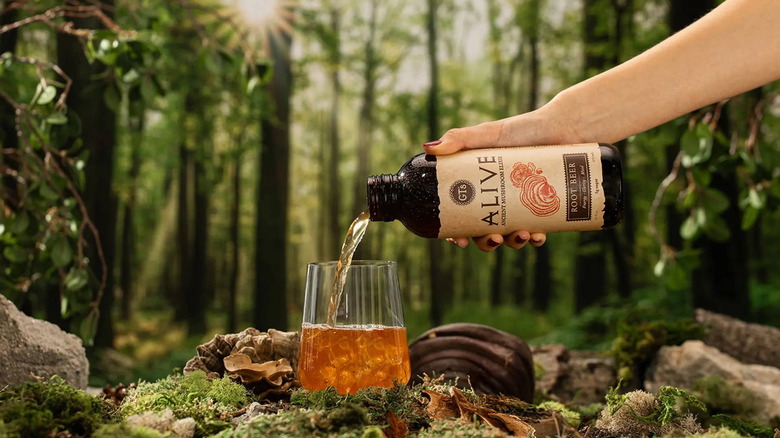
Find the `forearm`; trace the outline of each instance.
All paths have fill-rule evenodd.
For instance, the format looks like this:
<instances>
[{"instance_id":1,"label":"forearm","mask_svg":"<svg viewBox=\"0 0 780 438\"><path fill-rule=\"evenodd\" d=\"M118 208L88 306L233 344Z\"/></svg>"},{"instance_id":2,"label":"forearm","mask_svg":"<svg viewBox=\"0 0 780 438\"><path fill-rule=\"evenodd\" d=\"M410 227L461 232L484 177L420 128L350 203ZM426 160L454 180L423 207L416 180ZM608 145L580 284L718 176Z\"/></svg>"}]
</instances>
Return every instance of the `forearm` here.
<instances>
[{"instance_id":1,"label":"forearm","mask_svg":"<svg viewBox=\"0 0 780 438\"><path fill-rule=\"evenodd\" d=\"M564 123L583 141L614 142L651 128L696 109L743 92L780 78L780 3L776 0L728 0L705 17L644 53L614 68L563 91L542 110L566 119Z\"/></svg>"}]
</instances>

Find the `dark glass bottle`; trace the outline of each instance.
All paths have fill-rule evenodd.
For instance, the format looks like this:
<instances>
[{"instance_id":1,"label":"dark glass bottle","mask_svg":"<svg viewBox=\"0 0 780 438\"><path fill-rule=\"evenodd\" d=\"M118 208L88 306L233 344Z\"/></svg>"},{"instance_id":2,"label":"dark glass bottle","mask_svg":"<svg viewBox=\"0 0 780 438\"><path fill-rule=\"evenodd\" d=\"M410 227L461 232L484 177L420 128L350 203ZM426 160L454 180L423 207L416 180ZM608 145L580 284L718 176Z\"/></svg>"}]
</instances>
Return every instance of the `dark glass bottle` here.
<instances>
[{"instance_id":1,"label":"dark glass bottle","mask_svg":"<svg viewBox=\"0 0 780 438\"><path fill-rule=\"evenodd\" d=\"M441 187L437 174L437 156L420 154L413 157L401 167L398 173L370 176L367 181L367 198L371 221L390 221L399 220L407 229L420 236L428 238L447 237L472 237L488 234L478 226L462 228L454 235L449 231L443 235L440 202ZM618 150L610 144L592 144L592 150L600 152L601 175L592 175L592 181L598 182L603 190L603 205L592 205L593 212L600 209L603 222L596 225L576 222L563 214L559 214L558 223L549 218L542 218L547 221L541 229L537 228L534 215L520 224L513 224L520 230L551 232L569 230L584 230L611 227L621 222L623 213L623 189L622 168ZM558 157L567 156L567 146L545 146L534 148L513 148L479 149L486 157L494 151L500 154L512 149L515 165L526 162L521 158L517 159L524 149L537 149L563 165L564 169L558 173L565 175L566 160ZM485 168L484 178L474 177L466 190L470 198L474 198L474 192L479 192L481 187L474 187L479 182L497 173ZM571 199L568 183L565 189L551 190L552 197L563 191L557 202L566 209ZM509 165L505 163L501 170L501 187L510 184ZM539 179L543 172L532 166L530 174ZM515 231L511 222L505 232ZM484 189L492 196L496 189ZM498 205L499 199L497 194L495 203L481 205ZM474 219L473 224L481 225L480 220ZM459 169L455 169L455 174L460 174ZM559 201L561 196L565 198L563 202ZM515 181L513 171L511 180ZM550 216L543 212L539 214Z\"/></svg>"}]
</instances>

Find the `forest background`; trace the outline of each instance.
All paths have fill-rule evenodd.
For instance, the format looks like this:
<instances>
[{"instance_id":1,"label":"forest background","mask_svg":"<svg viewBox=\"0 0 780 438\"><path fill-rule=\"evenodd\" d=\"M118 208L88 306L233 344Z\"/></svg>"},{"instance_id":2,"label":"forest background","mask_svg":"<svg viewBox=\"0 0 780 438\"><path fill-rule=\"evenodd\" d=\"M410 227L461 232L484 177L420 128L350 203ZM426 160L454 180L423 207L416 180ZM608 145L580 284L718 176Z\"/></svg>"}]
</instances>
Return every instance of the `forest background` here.
<instances>
[{"instance_id":1,"label":"forest background","mask_svg":"<svg viewBox=\"0 0 780 438\"><path fill-rule=\"evenodd\" d=\"M91 353L92 383L164 376L194 354L194 346L217 333L235 332L248 326L295 330L299 327L307 262L335 260L348 225L365 207L365 179L372 174L393 173L427 141L441 137L444 131L535 109L566 87L642 52L716 6L714 0L431 0L423 1L285 0L94 0L5 0L0 3L0 175L0 290L23 310L81 336ZM604 231L550 235L544 247L486 253L412 235L398 223L372 223L356 258L397 260L410 340L432 326L457 321L484 323L515 334L534 344L561 342L572 348L606 349L619 327L650 320L681 321L697 306L769 325L780 325L780 237L778 205L780 198L780 88L774 83L685 116L619 143L627 182L626 214L620 227Z\"/></svg>"}]
</instances>

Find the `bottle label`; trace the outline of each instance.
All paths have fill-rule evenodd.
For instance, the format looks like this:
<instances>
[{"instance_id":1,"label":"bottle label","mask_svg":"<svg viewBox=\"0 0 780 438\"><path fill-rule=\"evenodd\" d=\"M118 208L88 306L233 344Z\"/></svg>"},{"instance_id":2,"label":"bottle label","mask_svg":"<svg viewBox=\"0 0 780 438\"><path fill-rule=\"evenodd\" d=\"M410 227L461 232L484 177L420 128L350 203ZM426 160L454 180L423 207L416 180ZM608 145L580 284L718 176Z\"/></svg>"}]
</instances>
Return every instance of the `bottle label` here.
<instances>
[{"instance_id":1,"label":"bottle label","mask_svg":"<svg viewBox=\"0 0 780 438\"><path fill-rule=\"evenodd\" d=\"M441 226L439 237L460 237L499 234L505 235L518 230L542 232L588 230L600 229L603 225L605 196L602 186L603 179L599 144L478 149L463 151L452 155L438 156L436 165Z\"/></svg>"}]
</instances>

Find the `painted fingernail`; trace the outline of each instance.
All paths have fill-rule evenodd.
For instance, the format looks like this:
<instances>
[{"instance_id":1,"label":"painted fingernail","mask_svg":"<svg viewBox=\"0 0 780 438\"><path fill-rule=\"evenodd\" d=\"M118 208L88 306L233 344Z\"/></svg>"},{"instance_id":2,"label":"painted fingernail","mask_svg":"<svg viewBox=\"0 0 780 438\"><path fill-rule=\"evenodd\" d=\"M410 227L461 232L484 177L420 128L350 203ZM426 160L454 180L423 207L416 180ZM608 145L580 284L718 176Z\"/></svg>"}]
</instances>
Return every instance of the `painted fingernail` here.
<instances>
[{"instance_id":1,"label":"painted fingernail","mask_svg":"<svg viewBox=\"0 0 780 438\"><path fill-rule=\"evenodd\" d=\"M442 143L442 140L437 140L429 142L423 144L423 147L429 147L436 146Z\"/></svg>"},{"instance_id":2,"label":"painted fingernail","mask_svg":"<svg viewBox=\"0 0 780 438\"><path fill-rule=\"evenodd\" d=\"M487 244L491 247L496 247L500 244L499 242L494 240L491 238L492 239L488 239Z\"/></svg>"},{"instance_id":3,"label":"painted fingernail","mask_svg":"<svg viewBox=\"0 0 780 438\"><path fill-rule=\"evenodd\" d=\"M527 240L526 238L522 238L522 237L518 235L514 237L516 238L514 239L517 244L522 244L526 242Z\"/></svg>"}]
</instances>

